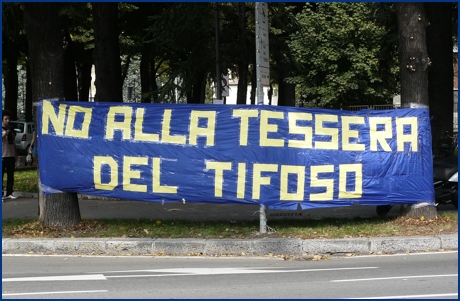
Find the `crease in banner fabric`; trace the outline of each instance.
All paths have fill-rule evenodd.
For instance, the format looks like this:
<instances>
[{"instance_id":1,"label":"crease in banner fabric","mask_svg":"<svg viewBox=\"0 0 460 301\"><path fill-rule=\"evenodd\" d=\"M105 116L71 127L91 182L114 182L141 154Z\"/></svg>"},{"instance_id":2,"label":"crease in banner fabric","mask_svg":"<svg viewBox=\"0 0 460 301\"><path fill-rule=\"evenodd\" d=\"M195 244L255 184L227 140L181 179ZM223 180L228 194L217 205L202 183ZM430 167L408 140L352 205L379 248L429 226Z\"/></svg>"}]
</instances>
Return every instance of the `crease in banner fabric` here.
<instances>
[{"instance_id":1,"label":"crease in banner fabric","mask_svg":"<svg viewBox=\"0 0 460 301\"><path fill-rule=\"evenodd\" d=\"M415 108L375 111L353 111L267 106L237 105L139 104L126 103L50 101L45 99L38 104L38 147L41 184L44 193L73 192L112 198L153 202L172 202L179 201L211 203L263 204L271 209L302 209L360 205L411 204L421 202L434 203L430 118L428 108Z\"/></svg>"}]
</instances>

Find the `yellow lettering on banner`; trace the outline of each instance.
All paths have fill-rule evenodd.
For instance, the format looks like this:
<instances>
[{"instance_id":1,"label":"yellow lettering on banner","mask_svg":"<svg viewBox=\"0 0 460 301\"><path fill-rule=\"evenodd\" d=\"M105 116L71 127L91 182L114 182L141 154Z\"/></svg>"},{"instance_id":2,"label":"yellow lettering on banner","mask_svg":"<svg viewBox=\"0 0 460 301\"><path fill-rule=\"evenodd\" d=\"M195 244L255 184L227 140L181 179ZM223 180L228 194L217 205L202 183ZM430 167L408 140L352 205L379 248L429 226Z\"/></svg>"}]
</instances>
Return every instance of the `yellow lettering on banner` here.
<instances>
[{"instance_id":1,"label":"yellow lettering on banner","mask_svg":"<svg viewBox=\"0 0 460 301\"><path fill-rule=\"evenodd\" d=\"M64 131L64 127L66 114L66 105L64 104L59 105L59 112L57 116L55 112L53 106L50 101L45 100L43 101L42 116L42 134L49 134L49 122L51 122L54 128L57 135L63 135Z\"/></svg>"},{"instance_id":2,"label":"yellow lettering on banner","mask_svg":"<svg viewBox=\"0 0 460 301\"><path fill-rule=\"evenodd\" d=\"M114 140L114 131L122 131L123 135L122 134L124 140L129 140L131 137L132 108L128 106L115 106L110 108L107 117L106 136L105 138L109 140ZM123 117L123 121L115 121L115 116L122 115Z\"/></svg>"},{"instance_id":3,"label":"yellow lettering on banner","mask_svg":"<svg viewBox=\"0 0 460 301\"><path fill-rule=\"evenodd\" d=\"M257 118L258 116L258 110L252 110L236 109L234 110L233 111L233 117L240 117L240 136L239 145L242 146L247 146L248 142L249 122L249 118Z\"/></svg>"},{"instance_id":4,"label":"yellow lettering on banner","mask_svg":"<svg viewBox=\"0 0 460 301\"><path fill-rule=\"evenodd\" d=\"M362 198L362 183L363 179L362 170L362 164L339 164L339 192L338 197L339 199L354 198ZM348 178L347 175L352 172L355 176L355 181L354 185L355 189L352 191L346 191L347 181Z\"/></svg>"},{"instance_id":5,"label":"yellow lettering on banner","mask_svg":"<svg viewBox=\"0 0 460 301\"><path fill-rule=\"evenodd\" d=\"M391 117L369 117L370 151L378 151L377 142L381 146L383 150L387 152L392 152L391 148L386 140L392 138L392 121ZM377 125L384 125L384 130L377 131Z\"/></svg>"},{"instance_id":6,"label":"yellow lettering on banner","mask_svg":"<svg viewBox=\"0 0 460 301\"><path fill-rule=\"evenodd\" d=\"M315 148L335 150L338 150L338 128L327 128L323 127L323 122L329 122L334 123L338 122L338 115L319 114L315 116L315 134L318 135L330 136L332 141L315 141Z\"/></svg>"},{"instance_id":7,"label":"yellow lettering on banner","mask_svg":"<svg viewBox=\"0 0 460 301\"><path fill-rule=\"evenodd\" d=\"M69 106L68 114L68 118L66 124L65 135L70 137L85 138L89 138L89 128L92 116L92 108L86 108L79 106ZM84 113L84 118L82 124L82 128L79 130L74 128L75 124L75 120L77 113Z\"/></svg>"},{"instance_id":8,"label":"yellow lettering on banner","mask_svg":"<svg viewBox=\"0 0 460 301\"><path fill-rule=\"evenodd\" d=\"M281 165L281 172L280 179L281 177L280 196L280 200L287 201L301 201L304 199L305 179L305 166ZM288 193L288 185L289 184L288 180L289 174L297 174L297 189L295 193Z\"/></svg>"},{"instance_id":9,"label":"yellow lettering on banner","mask_svg":"<svg viewBox=\"0 0 460 301\"><path fill-rule=\"evenodd\" d=\"M284 115L283 112L274 112L265 110L261 110L260 125L260 146L264 146L283 147L284 145L284 140L280 139L268 138L268 132L278 132L278 124L272 124L268 123L270 118L275 119L284 119Z\"/></svg>"},{"instance_id":10,"label":"yellow lettering on banner","mask_svg":"<svg viewBox=\"0 0 460 301\"><path fill-rule=\"evenodd\" d=\"M357 141L359 137L359 130L350 130L350 124L364 124L365 122L364 117L352 116L342 116L341 121L342 119L342 150L349 151L365 151L365 145L358 143L350 143L350 139L354 137Z\"/></svg>"},{"instance_id":11,"label":"yellow lettering on banner","mask_svg":"<svg viewBox=\"0 0 460 301\"><path fill-rule=\"evenodd\" d=\"M134 140L139 141L152 141L156 142L159 141L159 134L145 133L143 131L143 126L145 110L144 108L138 108L136 111L136 117L134 135Z\"/></svg>"},{"instance_id":12,"label":"yellow lettering on banner","mask_svg":"<svg viewBox=\"0 0 460 301\"><path fill-rule=\"evenodd\" d=\"M216 119L216 111L203 111L191 110L190 131L189 145L197 145L197 137L202 136L206 137L206 146L214 146L215 127ZM207 127L199 127L198 124L200 119L207 119Z\"/></svg>"},{"instance_id":13,"label":"yellow lettering on banner","mask_svg":"<svg viewBox=\"0 0 460 301\"><path fill-rule=\"evenodd\" d=\"M289 130L289 134L298 134L303 135L303 140L288 140L288 147L299 148L312 148L312 128L307 126L298 126L296 121L307 121L312 120L312 113L306 113L288 112Z\"/></svg>"},{"instance_id":14,"label":"yellow lettering on banner","mask_svg":"<svg viewBox=\"0 0 460 301\"><path fill-rule=\"evenodd\" d=\"M245 192L246 176L246 163L238 163L238 171L237 190L237 198L242 199L244 199Z\"/></svg>"},{"instance_id":15,"label":"yellow lettering on banner","mask_svg":"<svg viewBox=\"0 0 460 301\"><path fill-rule=\"evenodd\" d=\"M153 182L153 192L159 193L163 193L176 194L177 192L177 186L162 186L161 183L160 179L161 171L161 163L160 158L153 158L153 172L152 176Z\"/></svg>"},{"instance_id":16,"label":"yellow lettering on banner","mask_svg":"<svg viewBox=\"0 0 460 301\"><path fill-rule=\"evenodd\" d=\"M335 170L333 165L324 165L320 166L311 166L311 180L310 187L321 187L326 188L326 191L322 193L314 193L310 194L310 201L324 201L333 200L334 179L319 179L317 174L324 173L331 173Z\"/></svg>"},{"instance_id":17,"label":"yellow lettering on banner","mask_svg":"<svg viewBox=\"0 0 460 301\"><path fill-rule=\"evenodd\" d=\"M221 162L207 161L206 164L206 168L215 170L215 178L214 183L215 193L214 197L222 197L223 193L222 191L223 189L223 171L226 170L231 170L232 168L232 163L230 162Z\"/></svg>"},{"instance_id":18,"label":"yellow lettering on banner","mask_svg":"<svg viewBox=\"0 0 460 301\"><path fill-rule=\"evenodd\" d=\"M112 191L118 184L118 165L116 161L112 157L108 156L95 156L94 159L93 175L94 179L94 184L96 189L107 190ZM103 165L108 165L110 168L110 183L102 183L102 177L101 170Z\"/></svg>"},{"instance_id":19,"label":"yellow lettering on banner","mask_svg":"<svg viewBox=\"0 0 460 301\"><path fill-rule=\"evenodd\" d=\"M140 171L131 169L131 165L148 165L148 157L135 157L125 156L123 162L123 190L127 191L140 192L147 192L147 185L135 184L131 184L131 179L140 179L141 177Z\"/></svg>"},{"instance_id":20,"label":"yellow lettering on banner","mask_svg":"<svg viewBox=\"0 0 460 301\"><path fill-rule=\"evenodd\" d=\"M397 151L404 152L404 143L410 143L411 147L411 151L416 152L418 151L418 122L416 117L407 117L403 118L396 118ZM411 134L404 134L404 126L410 126L411 130Z\"/></svg>"},{"instance_id":21,"label":"yellow lettering on banner","mask_svg":"<svg viewBox=\"0 0 460 301\"><path fill-rule=\"evenodd\" d=\"M253 183L252 198L255 200L260 199L260 186L263 185L270 185L270 177L262 177L261 174L263 172L277 172L278 170L278 165L276 164L257 164L257 163L253 165Z\"/></svg>"},{"instance_id":22,"label":"yellow lettering on banner","mask_svg":"<svg viewBox=\"0 0 460 301\"><path fill-rule=\"evenodd\" d=\"M162 134L161 138L162 142L170 143L175 144L181 144L185 145L186 143L186 138L185 136L177 135L171 135L170 133L171 125L171 120L172 110L170 109L165 109L164 111L162 125Z\"/></svg>"}]
</instances>

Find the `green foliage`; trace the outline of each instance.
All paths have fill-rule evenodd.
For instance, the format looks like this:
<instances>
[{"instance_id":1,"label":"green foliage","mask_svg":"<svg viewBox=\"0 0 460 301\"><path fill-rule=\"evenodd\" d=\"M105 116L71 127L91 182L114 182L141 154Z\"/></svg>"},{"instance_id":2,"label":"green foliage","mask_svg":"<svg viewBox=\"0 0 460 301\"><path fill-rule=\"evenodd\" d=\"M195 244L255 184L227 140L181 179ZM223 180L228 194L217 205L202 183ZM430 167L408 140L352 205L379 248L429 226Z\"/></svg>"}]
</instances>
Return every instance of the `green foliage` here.
<instances>
[{"instance_id":1,"label":"green foliage","mask_svg":"<svg viewBox=\"0 0 460 301\"><path fill-rule=\"evenodd\" d=\"M77 44L79 51L86 50L94 48L94 36L93 23L91 11L91 4L87 3L62 3L59 14L61 23L64 29L68 31L73 42Z\"/></svg>"},{"instance_id":2,"label":"green foliage","mask_svg":"<svg viewBox=\"0 0 460 301\"><path fill-rule=\"evenodd\" d=\"M209 75L209 71L214 69L215 65L214 14L213 3L162 3L158 13L149 17L150 24L146 31L149 35L149 39L147 42L151 44L153 57L158 61L164 62L159 70L167 75L168 79L160 91L160 99L164 97L170 92L178 88L182 98L201 79L205 81ZM176 77L181 78L182 84L178 86L175 82ZM168 70L160 70L164 68Z\"/></svg>"},{"instance_id":3,"label":"green foliage","mask_svg":"<svg viewBox=\"0 0 460 301\"><path fill-rule=\"evenodd\" d=\"M300 93L306 105L313 106L338 108L342 106L357 104L378 104L390 101L395 91L395 84L397 60L395 56L383 59L381 49L382 41L388 39L389 30L384 26L380 24L375 16L378 6L373 3L307 3L302 12L297 15L297 21L300 25L300 30L293 34L289 44L294 56L301 68L301 73L290 78L289 82L297 84L300 89ZM381 72L384 66L390 66L391 72L386 74ZM390 54L393 49L389 48Z\"/></svg>"},{"instance_id":4,"label":"green foliage","mask_svg":"<svg viewBox=\"0 0 460 301\"><path fill-rule=\"evenodd\" d=\"M303 4L299 2L281 3L269 2L270 44L270 63L271 79L273 84L288 82L296 85L303 105L336 108L356 104L381 104L390 102L392 97L399 92L399 70L397 62L397 39L396 16L393 3L321 2ZM120 49L122 57L122 70L126 86L133 86L140 91L140 73L139 63L147 44L151 47L148 53L149 70L142 72L144 80L144 96L151 93L153 101L175 102L177 94L182 102L197 90L193 88L205 82L208 90L215 80L215 3L143 2L122 3L118 4L119 13ZM254 3L245 3L246 31L240 31L238 3L219 3L221 66L222 73L228 70L238 77L239 73L237 65L241 55L249 56L248 62L253 65L255 57L254 21ZM91 64L94 45L92 11L91 3L69 2L60 4L60 19L64 32L68 32L73 43L73 53L76 65ZM22 3L3 3L3 36L5 41L12 39L19 41L20 53L19 64L25 64L23 58L27 52L22 17ZM457 4L453 4L453 37L457 44ZM242 54L240 39L245 36L248 54ZM12 47L4 47L3 64L7 49Z\"/></svg>"}]
</instances>

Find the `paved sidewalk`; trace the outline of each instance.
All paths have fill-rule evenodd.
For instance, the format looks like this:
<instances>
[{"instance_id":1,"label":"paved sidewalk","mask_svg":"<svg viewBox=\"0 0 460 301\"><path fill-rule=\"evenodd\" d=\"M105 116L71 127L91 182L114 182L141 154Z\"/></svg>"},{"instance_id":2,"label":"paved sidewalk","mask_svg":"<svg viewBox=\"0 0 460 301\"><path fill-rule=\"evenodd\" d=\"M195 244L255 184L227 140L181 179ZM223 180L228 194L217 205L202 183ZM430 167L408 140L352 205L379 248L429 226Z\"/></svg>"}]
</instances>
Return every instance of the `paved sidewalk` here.
<instances>
[{"instance_id":1,"label":"paved sidewalk","mask_svg":"<svg viewBox=\"0 0 460 301\"><path fill-rule=\"evenodd\" d=\"M79 239L2 239L2 253L35 254L73 254L122 255L173 255L236 256L265 256L282 255L303 256L317 254L354 254L412 252L458 250L458 234L423 237L399 237L343 239L314 239L308 240L266 237L251 239L127 239L120 238L100 239L83 238ZM91 199L86 196L80 196L80 209L82 218L90 219L103 218L118 218L122 219L149 218L156 220L238 221L259 220L259 205L242 205L191 203L153 203L134 201L102 199ZM266 216L268 226L272 220L285 219L296 219L308 221L307 219L325 217L334 217L347 218L376 216L375 206L351 206L325 209L297 210L267 210ZM7 200L2 205L2 220L27 219L38 219L38 197L34 194L14 193L21 197L15 200ZM454 206L442 206L437 211L455 210ZM395 206L388 215L398 215L399 206Z\"/></svg>"}]
</instances>

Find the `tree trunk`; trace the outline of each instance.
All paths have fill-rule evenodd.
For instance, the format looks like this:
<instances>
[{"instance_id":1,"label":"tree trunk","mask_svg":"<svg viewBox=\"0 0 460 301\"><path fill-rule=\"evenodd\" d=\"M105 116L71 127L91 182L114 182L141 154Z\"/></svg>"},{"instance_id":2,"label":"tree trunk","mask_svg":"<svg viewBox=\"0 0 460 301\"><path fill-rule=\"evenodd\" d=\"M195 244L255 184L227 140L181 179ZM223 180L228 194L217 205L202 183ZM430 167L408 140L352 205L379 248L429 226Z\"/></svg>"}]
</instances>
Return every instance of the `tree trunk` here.
<instances>
[{"instance_id":1,"label":"tree trunk","mask_svg":"<svg viewBox=\"0 0 460 301\"><path fill-rule=\"evenodd\" d=\"M88 102L89 100L89 93L91 86L91 82L92 78L91 74L92 68L92 64L90 63L85 63L87 62L83 63L79 66L79 101L83 101Z\"/></svg>"},{"instance_id":2,"label":"tree trunk","mask_svg":"<svg viewBox=\"0 0 460 301\"><path fill-rule=\"evenodd\" d=\"M153 93L153 95L152 96L148 98L149 102L153 102L156 103L161 102L164 100L159 98L157 80L157 71L159 66L156 66L155 56L150 56L150 86L149 84L150 89Z\"/></svg>"},{"instance_id":3,"label":"tree trunk","mask_svg":"<svg viewBox=\"0 0 460 301\"><path fill-rule=\"evenodd\" d=\"M426 29L427 23L423 6L423 3L397 3L396 6L398 25L399 60L401 84L401 107L421 106L428 107L428 73L429 61L426 43Z\"/></svg>"},{"instance_id":4,"label":"tree trunk","mask_svg":"<svg viewBox=\"0 0 460 301\"><path fill-rule=\"evenodd\" d=\"M192 93L190 98L190 102L188 99L188 104L204 104L205 96L205 84L206 86L205 74L202 72L198 72L195 74L194 83L192 89Z\"/></svg>"},{"instance_id":5,"label":"tree trunk","mask_svg":"<svg viewBox=\"0 0 460 301\"><path fill-rule=\"evenodd\" d=\"M425 3L426 15L429 25L426 30L427 40L427 49L431 64L428 74L428 86L430 114L433 118L431 124L431 128L433 145L437 146L444 132L448 132L451 136L453 132L453 51L452 28L452 19L453 3L446 3L436 2L434 3Z\"/></svg>"},{"instance_id":6,"label":"tree trunk","mask_svg":"<svg viewBox=\"0 0 460 301\"><path fill-rule=\"evenodd\" d=\"M28 60L26 62L26 116L26 120L29 121L33 121L33 110L34 112L32 93L32 88L30 68Z\"/></svg>"},{"instance_id":7,"label":"tree trunk","mask_svg":"<svg viewBox=\"0 0 460 301\"><path fill-rule=\"evenodd\" d=\"M275 49L274 56L276 61L277 67L278 91L278 106L296 106L295 99L295 84L290 84L285 82L285 78L287 78L291 69L290 64L286 60L280 49Z\"/></svg>"},{"instance_id":8,"label":"tree trunk","mask_svg":"<svg viewBox=\"0 0 460 301\"><path fill-rule=\"evenodd\" d=\"M272 85L270 82L268 93L267 93L268 95L269 105L272 105L273 89L274 90Z\"/></svg>"},{"instance_id":9,"label":"tree trunk","mask_svg":"<svg viewBox=\"0 0 460 301\"><path fill-rule=\"evenodd\" d=\"M24 4L24 23L27 34L29 45L29 54L30 70L32 82L32 100L37 101L42 98L57 99L64 99L64 61L63 44L61 28L58 20L58 3L36 3L28 2ZM61 193L44 195L40 192L39 203L39 220L42 225L63 228L71 227L79 223L81 219L77 195L76 193ZM44 151L44 146L40 146L40 150ZM59 164L59 162L47 162L50 163Z\"/></svg>"},{"instance_id":10,"label":"tree trunk","mask_svg":"<svg viewBox=\"0 0 460 301\"><path fill-rule=\"evenodd\" d=\"M19 54L18 46L15 42L10 40L8 37L4 37L3 53L4 57L3 59L6 59L6 67L3 71L4 78L5 92L5 104L4 108L10 111L12 120L16 120L18 116L17 115L17 111L18 103L17 105L18 95L18 79L17 66Z\"/></svg>"},{"instance_id":11,"label":"tree trunk","mask_svg":"<svg viewBox=\"0 0 460 301\"><path fill-rule=\"evenodd\" d=\"M427 51L426 40L426 29L427 23L423 3L396 3L396 9L398 25L399 63L400 68L401 88L401 106L406 108L411 107L428 107L428 68L430 64ZM404 214L409 217L418 218L424 216L426 220L433 219L436 215L436 206L430 206L426 203L427 207L420 204L412 205Z\"/></svg>"},{"instance_id":12,"label":"tree trunk","mask_svg":"<svg viewBox=\"0 0 460 301\"><path fill-rule=\"evenodd\" d=\"M77 84L77 78L76 71L74 47L70 35L67 31L64 36L65 40L63 46L65 50L64 53L64 88L65 100L70 101L78 101Z\"/></svg>"},{"instance_id":13,"label":"tree trunk","mask_svg":"<svg viewBox=\"0 0 460 301\"><path fill-rule=\"evenodd\" d=\"M93 2L92 6L94 29L95 48L93 53L96 75L96 91L95 100L106 102L123 102L122 92L121 63L120 57L118 23L118 3L100 2Z\"/></svg>"},{"instance_id":14,"label":"tree trunk","mask_svg":"<svg viewBox=\"0 0 460 301\"><path fill-rule=\"evenodd\" d=\"M295 106L295 86L294 84L286 83L283 78L281 78L278 83L279 88L278 95L278 105L281 106Z\"/></svg>"},{"instance_id":15,"label":"tree trunk","mask_svg":"<svg viewBox=\"0 0 460 301\"><path fill-rule=\"evenodd\" d=\"M202 86L203 88L203 83L202 85L203 79L202 74L199 74L195 80L193 87L193 103L202 104L204 104L204 96Z\"/></svg>"},{"instance_id":16,"label":"tree trunk","mask_svg":"<svg viewBox=\"0 0 460 301\"><path fill-rule=\"evenodd\" d=\"M253 106L256 102L257 82L257 73L256 68L255 59L254 57L253 69L252 67L251 78L251 87L250 98L250 102Z\"/></svg>"},{"instance_id":17,"label":"tree trunk","mask_svg":"<svg viewBox=\"0 0 460 301\"><path fill-rule=\"evenodd\" d=\"M142 97L141 98L141 102L144 103L150 103L151 101L150 97L145 97L144 95L150 91L150 70L149 66L150 60L150 49L151 47L149 43L144 42L141 55L140 66L140 75L141 93Z\"/></svg>"},{"instance_id":18,"label":"tree trunk","mask_svg":"<svg viewBox=\"0 0 460 301\"><path fill-rule=\"evenodd\" d=\"M239 33L240 31L239 42L240 47L239 51L238 72L237 104L246 104L247 102L248 70L249 60L247 40L246 11L246 3L240 2L238 4L239 12L238 10L239 22Z\"/></svg>"}]
</instances>

